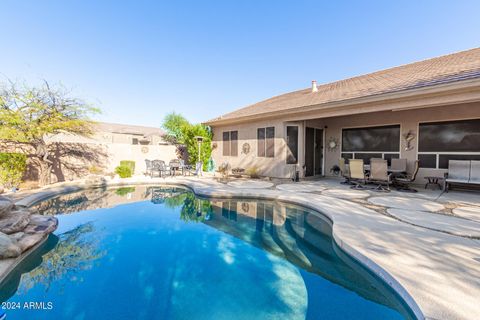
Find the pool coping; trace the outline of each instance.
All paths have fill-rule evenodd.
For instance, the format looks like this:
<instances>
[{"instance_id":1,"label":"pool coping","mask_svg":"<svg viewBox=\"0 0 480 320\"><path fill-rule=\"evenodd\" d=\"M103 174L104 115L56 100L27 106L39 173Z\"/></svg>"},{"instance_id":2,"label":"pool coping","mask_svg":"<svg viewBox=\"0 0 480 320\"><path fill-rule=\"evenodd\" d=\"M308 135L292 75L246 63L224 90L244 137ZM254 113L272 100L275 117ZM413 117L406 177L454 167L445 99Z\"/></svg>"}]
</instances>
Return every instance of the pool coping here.
<instances>
[{"instance_id":1,"label":"pool coping","mask_svg":"<svg viewBox=\"0 0 480 320\"><path fill-rule=\"evenodd\" d=\"M334 211L339 207L331 204L328 200L333 201L337 204L347 204L351 210L370 211L369 215L377 213L358 204L328 196L316 195L318 199L328 201L309 201L312 195L305 193L290 193L282 191L269 189L242 189L230 187L211 180L192 178L154 179L148 178L142 179L134 178L130 179L108 181L101 186L91 186L82 181L46 188L37 193L29 195L15 203L19 206L30 207L36 203L61 194L99 187L107 187L137 185L175 185L187 187L197 195L212 198L222 199L237 198L244 198L272 200L287 202L302 206L315 211L332 221L332 235L338 247L351 257L359 262L375 275L380 278L391 287L410 309L414 316L420 319L436 319L438 316L425 316L424 312L414 298L400 282L384 268L343 239L338 230L337 217ZM30 253L16 259L13 265L5 273L0 275L2 281L14 267ZM28 252L33 252L36 247Z\"/></svg>"}]
</instances>

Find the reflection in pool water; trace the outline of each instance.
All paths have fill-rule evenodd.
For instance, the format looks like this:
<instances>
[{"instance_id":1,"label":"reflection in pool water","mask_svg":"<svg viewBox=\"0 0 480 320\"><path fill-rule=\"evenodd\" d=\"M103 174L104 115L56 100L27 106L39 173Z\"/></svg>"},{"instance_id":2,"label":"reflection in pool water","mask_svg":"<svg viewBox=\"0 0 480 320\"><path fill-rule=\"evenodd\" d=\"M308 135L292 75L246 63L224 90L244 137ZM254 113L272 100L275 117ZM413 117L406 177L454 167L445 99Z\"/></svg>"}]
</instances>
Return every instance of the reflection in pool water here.
<instances>
[{"instance_id":1,"label":"reflection in pool water","mask_svg":"<svg viewBox=\"0 0 480 320\"><path fill-rule=\"evenodd\" d=\"M275 202L247 200L217 200L201 199L185 188L137 186L105 190L99 189L69 194L45 201L35 207L44 214L58 214L59 227L44 245L21 264L1 285L0 299L11 302L53 302L52 310L7 310L8 319L359 319L407 319L411 317L407 309L397 296L383 283L340 251L331 238L331 223L320 214L292 205Z\"/></svg>"}]
</instances>

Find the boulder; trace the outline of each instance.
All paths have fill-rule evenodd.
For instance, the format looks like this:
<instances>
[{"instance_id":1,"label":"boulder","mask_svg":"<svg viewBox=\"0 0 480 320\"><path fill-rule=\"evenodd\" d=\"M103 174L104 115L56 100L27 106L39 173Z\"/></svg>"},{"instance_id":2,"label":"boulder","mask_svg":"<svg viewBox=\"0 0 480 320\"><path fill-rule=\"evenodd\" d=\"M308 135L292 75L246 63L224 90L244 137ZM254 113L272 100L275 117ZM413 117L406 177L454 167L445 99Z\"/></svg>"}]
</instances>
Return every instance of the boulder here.
<instances>
[{"instance_id":1,"label":"boulder","mask_svg":"<svg viewBox=\"0 0 480 320\"><path fill-rule=\"evenodd\" d=\"M22 252L23 252L29 249L34 246L47 236L48 235L44 233L40 233L28 234L24 233L18 240L17 244L20 248Z\"/></svg>"},{"instance_id":2,"label":"boulder","mask_svg":"<svg viewBox=\"0 0 480 320\"><path fill-rule=\"evenodd\" d=\"M0 232L0 259L13 258L19 257L18 256L22 253L21 249L18 245L18 244L15 240L10 238L9 236L5 234Z\"/></svg>"},{"instance_id":3,"label":"boulder","mask_svg":"<svg viewBox=\"0 0 480 320\"><path fill-rule=\"evenodd\" d=\"M86 185L90 187L96 187L105 186L107 183L105 177L98 175L90 175L86 178L85 183Z\"/></svg>"},{"instance_id":4,"label":"boulder","mask_svg":"<svg viewBox=\"0 0 480 320\"><path fill-rule=\"evenodd\" d=\"M10 234L15 233L21 231L29 224L30 220L30 212L24 208L20 210L10 211L10 212L0 217L0 231L6 234Z\"/></svg>"},{"instance_id":5,"label":"boulder","mask_svg":"<svg viewBox=\"0 0 480 320\"><path fill-rule=\"evenodd\" d=\"M39 233L44 235L48 234L52 232L57 228L58 222L57 218L50 216L45 216L37 214L32 214L34 215L30 215L30 221L23 231L24 233L29 234L34 234Z\"/></svg>"},{"instance_id":6,"label":"boulder","mask_svg":"<svg viewBox=\"0 0 480 320\"><path fill-rule=\"evenodd\" d=\"M15 206L13 202L10 199L3 197L0 196L0 217L1 217L11 211Z\"/></svg>"}]
</instances>

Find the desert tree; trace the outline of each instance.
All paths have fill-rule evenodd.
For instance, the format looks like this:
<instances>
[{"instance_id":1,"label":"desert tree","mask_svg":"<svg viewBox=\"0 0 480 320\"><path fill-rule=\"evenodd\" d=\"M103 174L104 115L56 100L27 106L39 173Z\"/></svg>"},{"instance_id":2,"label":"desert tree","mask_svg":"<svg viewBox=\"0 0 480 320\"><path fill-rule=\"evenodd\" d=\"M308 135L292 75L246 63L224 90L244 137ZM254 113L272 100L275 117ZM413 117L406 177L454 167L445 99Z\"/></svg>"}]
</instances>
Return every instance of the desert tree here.
<instances>
[{"instance_id":1,"label":"desert tree","mask_svg":"<svg viewBox=\"0 0 480 320\"><path fill-rule=\"evenodd\" d=\"M53 162L52 155L48 145L48 137L60 133L67 133L85 136L92 135L92 122L89 117L100 111L80 99L72 96L71 92L60 86L53 87L45 80L41 85L33 87L25 84L20 85L11 81L5 83L0 85L0 139L3 149L8 149L27 154L29 158L37 169L39 174L39 185L45 185L50 183Z\"/></svg>"}]
</instances>

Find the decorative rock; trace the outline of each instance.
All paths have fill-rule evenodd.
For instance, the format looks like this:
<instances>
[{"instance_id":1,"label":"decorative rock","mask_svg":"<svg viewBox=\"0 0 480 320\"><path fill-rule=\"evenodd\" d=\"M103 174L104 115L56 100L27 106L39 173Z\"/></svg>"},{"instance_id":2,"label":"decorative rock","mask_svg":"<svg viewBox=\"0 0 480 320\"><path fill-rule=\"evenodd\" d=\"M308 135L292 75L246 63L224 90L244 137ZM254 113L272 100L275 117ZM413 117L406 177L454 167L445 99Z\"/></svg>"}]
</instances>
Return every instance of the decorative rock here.
<instances>
[{"instance_id":1,"label":"decorative rock","mask_svg":"<svg viewBox=\"0 0 480 320\"><path fill-rule=\"evenodd\" d=\"M46 216L35 214L30 216L30 222L23 231L28 234L34 234L39 233L45 235L52 232L57 228L58 222L57 218L50 216Z\"/></svg>"},{"instance_id":2,"label":"decorative rock","mask_svg":"<svg viewBox=\"0 0 480 320\"><path fill-rule=\"evenodd\" d=\"M91 187L105 186L107 181L106 180L103 176L95 175L90 175L86 178L85 183L85 184Z\"/></svg>"},{"instance_id":3,"label":"decorative rock","mask_svg":"<svg viewBox=\"0 0 480 320\"><path fill-rule=\"evenodd\" d=\"M6 234L10 234L18 232L22 230L29 224L30 220L30 215L29 211L24 209L25 210L20 210L12 211L4 215L0 219L0 231Z\"/></svg>"},{"instance_id":4,"label":"decorative rock","mask_svg":"<svg viewBox=\"0 0 480 320\"><path fill-rule=\"evenodd\" d=\"M25 232L19 232L11 234L8 236L12 239L13 239L18 242L19 239L23 237L24 233Z\"/></svg>"},{"instance_id":5,"label":"decorative rock","mask_svg":"<svg viewBox=\"0 0 480 320\"><path fill-rule=\"evenodd\" d=\"M21 248L18 246L16 241L5 234L0 232L0 259L13 258L18 257L21 253Z\"/></svg>"},{"instance_id":6,"label":"decorative rock","mask_svg":"<svg viewBox=\"0 0 480 320\"><path fill-rule=\"evenodd\" d=\"M445 208L442 204L435 202L422 199L418 198L408 197L402 197L396 196L392 197L388 196L383 196L379 197L373 197L367 200L371 203L382 206L393 208L409 210L422 211L434 212L442 210Z\"/></svg>"},{"instance_id":7,"label":"decorative rock","mask_svg":"<svg viewBox=\"0 0 480 320\"><path fill-rule=\"evenodd\" d=\"M22 252L23 252L34 246L47 236L47 234L43 233L35 233L33 234L24 234L18 241L18 245L20 248Z\"/></svg>"},{"instance_id":8,"label":"decorative rock","mask_svg":"<svg viewBox=\"0 0 480 320\"><path fill-rule=\"evenodd\" d=\"M0 217L1 217L9 212L13 209L15 205L14 204L10 199L3 197L0 196Z\"/></svg>"}]
</instances>

